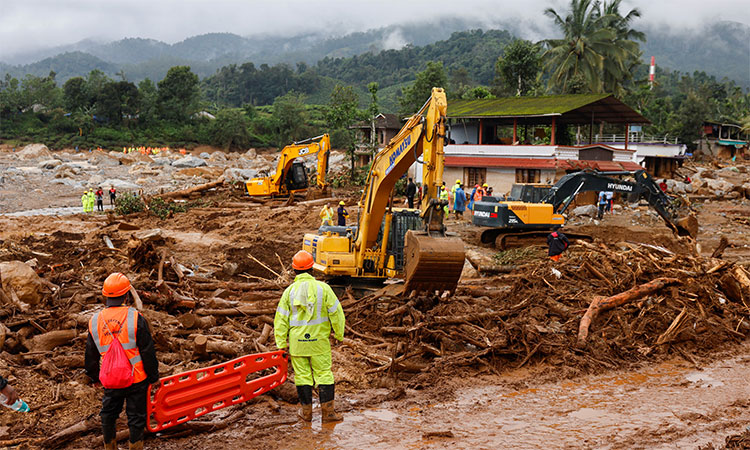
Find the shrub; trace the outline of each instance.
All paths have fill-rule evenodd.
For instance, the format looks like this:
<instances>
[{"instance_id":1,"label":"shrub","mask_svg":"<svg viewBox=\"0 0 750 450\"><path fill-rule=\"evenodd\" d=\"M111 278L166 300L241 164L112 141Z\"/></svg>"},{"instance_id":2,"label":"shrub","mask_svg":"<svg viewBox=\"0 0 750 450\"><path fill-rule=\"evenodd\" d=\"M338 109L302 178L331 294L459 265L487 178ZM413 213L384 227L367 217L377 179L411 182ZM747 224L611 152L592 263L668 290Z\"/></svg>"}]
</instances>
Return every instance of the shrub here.
<instances>
[{"instance_id":1,"label":"shrub","mask_svg":"<svg viewBox=\"0 0 750 450\"><path fill-rule=\"evenodd\" d=\"M167 202L163 199L159 197L150 199L149 206L149 211L161 219L165 219L169 217L174 213L179 212L186 212L188 208L188 204L181 203Z\"/></svg>"},{"instance_id":2,"label":"shrub","mask_svg":"<svg viewBox=\"0 0 750 450\"><path fill-rule=\"evenodd\" d=\"M129 193L125 193L120 195L116 198L115 209L116 213L122 215L144 211L145 207L143 200L139 196Z\"/></svg>"}]
</instances>

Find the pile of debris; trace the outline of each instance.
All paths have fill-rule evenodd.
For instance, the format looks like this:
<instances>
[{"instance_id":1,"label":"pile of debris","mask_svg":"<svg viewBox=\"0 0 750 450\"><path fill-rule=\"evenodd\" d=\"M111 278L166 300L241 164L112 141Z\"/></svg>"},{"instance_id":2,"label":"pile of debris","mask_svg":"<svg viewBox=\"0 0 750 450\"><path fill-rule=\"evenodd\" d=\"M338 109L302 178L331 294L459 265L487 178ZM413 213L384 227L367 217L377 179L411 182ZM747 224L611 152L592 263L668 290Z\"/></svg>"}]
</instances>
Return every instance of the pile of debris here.
<instances>
[{"instance_id":1,"label":"pile of debris","mask_svg":"<svg viewBox=\"0 0 750 450\"><path fill-rule=\"evenodd\" d=\"M714 258L701 258L649 244L621 243L616 246L579 242L559 264L543 258L519 267L512 274L486 279L476 284L461 284L454 296L421 295L408 297L390 294L388 289L358 300L351 297L343 302L353 338L345 342L354 352L364 356L372 367L368 372L396 374L414 387L430 385L440 378L467 369L498 373L508 368L518 368L532 361L543 361L559 376L572 376L584 371L614 368L674 353L696 365L696 356L704 355L728 342L743 340L750 332L750 277L742 267Z\"/></svg>"}]
</instances>

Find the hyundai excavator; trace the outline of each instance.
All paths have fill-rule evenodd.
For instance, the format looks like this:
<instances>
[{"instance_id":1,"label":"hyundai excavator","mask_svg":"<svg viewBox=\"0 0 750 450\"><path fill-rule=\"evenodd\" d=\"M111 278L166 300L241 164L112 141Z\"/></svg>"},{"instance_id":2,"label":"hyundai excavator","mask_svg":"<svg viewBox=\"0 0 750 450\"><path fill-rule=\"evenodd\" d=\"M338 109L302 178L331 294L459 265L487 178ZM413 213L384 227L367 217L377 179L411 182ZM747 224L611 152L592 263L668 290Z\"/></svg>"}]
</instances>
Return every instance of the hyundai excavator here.
<instances>
[{"instance_id":1,"label":"hyundai excavator","mask_svg":"<svg viewBox=\"0 0 750 450\"><path fill-rule=\"evenodd\" d=\"M304 234L303 248L314 256L313 270L330 278L339 277L349 278L348 283L372 280L382 281L390 277L404 277L404 291L455 291L464 264L465 254L463 240L447 235L443 220L445 201L439 200L439 190L442 184L447 99L443 88L433 88L431 98L406 123L396 136L374 157L366 182L366 186L359 201L360 215L355 227L322 226L317 233ZM393 187L415 161L423 164L423 196L419 210L392 208Z\"/></svg>"},{"instance_id":2,"label":"hyundai excavator","mask_svg":"<svg viewBox=\"0 0 750 450\"><path fill-rule=\"evenodd\" d=\"M473 224L482 227L480 239L484 244L494 243L498 249L504 249L511 240L545 237L553 227L564 224L565 220L563 214L578 193L589 191L608 191L617 192L630 196L632 201L643 197L659 215L670 229L678 235L696 237L698 230L698 221L685 204L680 204L680 199L671 197L664 193L645 170L632 171L604 172L584 171L567 174L551 187L539 203L533 203L518 201L503 201L483 200L475 203L474 207ZM569 238L590 239L590 236L565 232ZM622 176L631 177L632 181L615 178Z\"/></svg>"},{"instance_id":3,"label":"hyundai excavator","mask_svg":"<svg viewBox=\"0 0 750 450\"><path fill-rule=\"evenodd\" d=\"M296 142L283 148L281 152L275 173L270 176L253 178L246 182L246 188L249 196L269 196L273 197L286 196L299 192L305 192L308 187L308 179L304 164L299 158L317 154L317 188L321 191L325 191L327 187L325 180L330 152L330 139L328 133L319 136Z\"/></svg>"}]
</instances>

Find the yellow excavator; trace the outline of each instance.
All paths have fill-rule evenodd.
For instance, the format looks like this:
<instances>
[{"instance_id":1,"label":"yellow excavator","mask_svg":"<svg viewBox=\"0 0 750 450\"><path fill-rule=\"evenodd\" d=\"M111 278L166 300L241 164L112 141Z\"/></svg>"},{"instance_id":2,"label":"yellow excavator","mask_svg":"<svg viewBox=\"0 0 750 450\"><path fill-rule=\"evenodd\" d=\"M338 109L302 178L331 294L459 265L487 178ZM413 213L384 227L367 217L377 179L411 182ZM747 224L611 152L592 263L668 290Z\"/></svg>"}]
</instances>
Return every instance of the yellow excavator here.
<instances>
[{"instance_id":1,"label":"yellow excavator","mask_svg":"<svg viewBox=\"0 0 750 450\"><path fill-rule=\"evenodd\" d=\"M447 100L443 88L433 88L431 97L416 114L411 117L397 135L374 157L359 204L360 212L358 223L351 227L322 226L316 234L308 232L303 239L303 248L314 256L314 270L329 277L343 277L360 280L384 280L391 277L404 277L406 291L455 291L464 264L465 254L463 242L459 238L447 236L443 221L444 207L448 202L438 200L444 167L444 147ZM396 183L416 161L423 164L423 195L420 210L392 208L393 190Z\"/></svg>"},{"instance_id":2,"label":"yellow excavator","mask_svg":"<svg viewBox=\"0 0 750 450\"><path fill-rule=\"evenodd\" d=\"M323 193L327 187L325 180L330 152L330 139L328 133L319 136L296 142L283 148L280 154L276 172L270 176L253 178L246 182L246 188L249 196L269 196L274 197L291 195L295 193L306 191L309 184L304 164L298 158L317 154L317 188Z\"/></svg>"}]
</instances>

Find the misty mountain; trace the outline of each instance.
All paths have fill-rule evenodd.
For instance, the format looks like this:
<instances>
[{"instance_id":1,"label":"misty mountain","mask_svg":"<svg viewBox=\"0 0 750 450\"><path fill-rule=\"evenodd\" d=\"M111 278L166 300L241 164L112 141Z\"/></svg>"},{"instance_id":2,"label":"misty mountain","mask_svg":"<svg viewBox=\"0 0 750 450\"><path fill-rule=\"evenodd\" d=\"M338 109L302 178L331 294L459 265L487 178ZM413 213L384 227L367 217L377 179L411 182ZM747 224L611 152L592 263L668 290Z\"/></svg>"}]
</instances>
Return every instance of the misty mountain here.
<instances>
[{"instance_id":1,"label":"misty mountain","mask_svg":"<svg viewBox=\"0 0 750 450\"><path fill-rule=\"evenodd\" d=\"M641 45L644 62L648 64L651 56L655 56L657 65L684 72L703 71L720 79L727 77L746 89L750 88L750 26L735 22L725 21L706 25L703 30L691 31L671 31L667 29L647 29L647 42Z\"/></svg>"},{"instance_id":2,"label":"misty mountain","mask_svg":"<svg viewBox=\"0 0 750 450\"><path fill-rule=\"evenodd\" d=\"M440 46L434 46L437 41L448 40L453 32L482 28L488 30L488 25L465 19L449 18L433 23L408 23L333 37L328 29L315 33L302 33L290 37L270 36L244 37L229 33L213 33L195 36L174 44L169 44L151 39L133 38L107 43L88 40L55 49L15 56L10 62L17 65L0 64L0 77L8 73L20 79L26 74L45 76L52 70L56 71L59 84L74 76L84 76L94 69L101 70L111 77L122 70L128 80L137 82L145 78L157 81L163 78L170 67L177 65L188 65L202 78L215 74L221 67L250 61L256 65L286 63L293 67L301 62L311 66L324 59L328 76L338 72L333 65L339 57L342 64L357 62L349 59L377 62L379 52L397 49L433 46L420 54L440 60ZM706 26L702 31L689 33L656 28L643 28L649 41L642 45L644 62L654 55L659 66L682 72L704 71L719 78L727 77L750 90L750 26L734 22L721 22ZM495 59L502 51L499 47L497 52L483 51L478 55L467 54L465 60L476 66L483 65L482 74L474 79L486 82ZM536 25L509 21L502 26L515 36L546 35ZM419 65L406 60L403 68ZM404 81L404 74L397 74L398 81ZM488 59L480 64L474 60L479 58ZM487 39L497 39L490 32ZM487 44L494 45L501 43L496 41Z\"/></svg>"}]
</instances>

